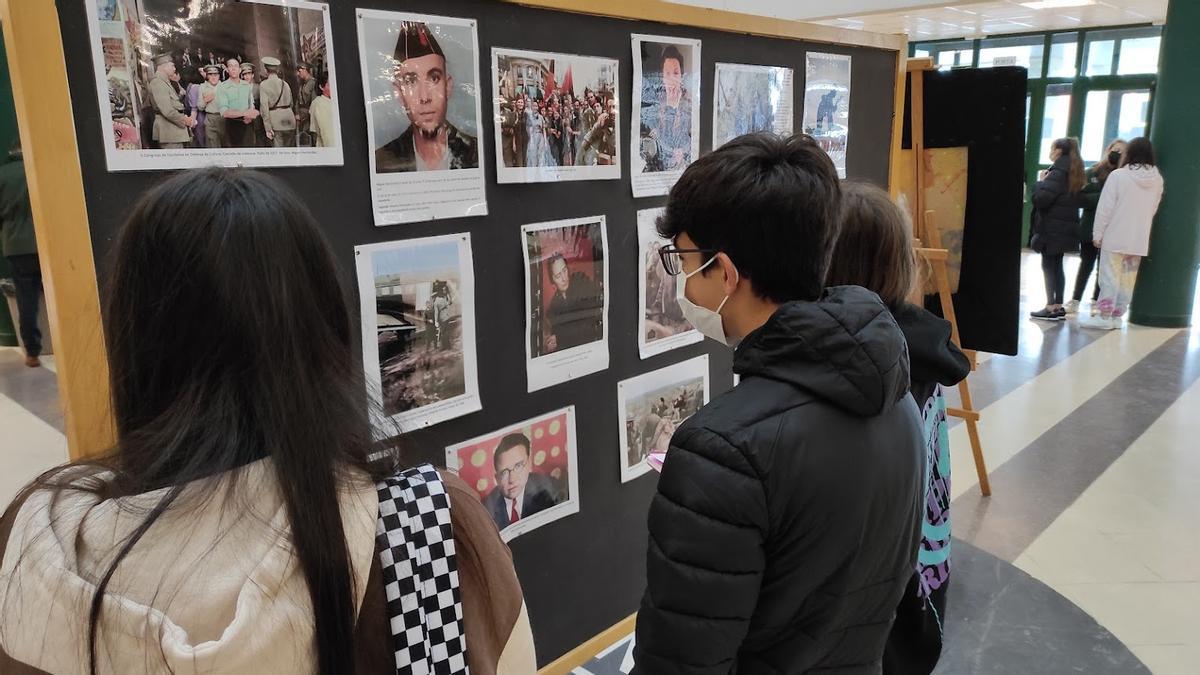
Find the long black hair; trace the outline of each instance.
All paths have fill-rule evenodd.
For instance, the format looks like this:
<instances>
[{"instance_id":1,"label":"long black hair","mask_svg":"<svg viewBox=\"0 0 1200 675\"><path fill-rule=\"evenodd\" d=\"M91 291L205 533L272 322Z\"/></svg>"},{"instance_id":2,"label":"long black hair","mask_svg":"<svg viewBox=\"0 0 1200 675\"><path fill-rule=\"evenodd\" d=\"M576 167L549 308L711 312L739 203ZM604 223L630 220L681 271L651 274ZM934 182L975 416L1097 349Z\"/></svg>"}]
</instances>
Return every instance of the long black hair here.
<instances>
[{"instance_id":1,"label":"long black hair","mask_svg":"<svg viewBox=\"0 0 1200 675\"><path fill-rule=\"evenodd\" d=\"M1124 167L1133 167L1137 166L1150 167L1156 166L1156 161L1154 149L1150 140L1145 137L1138 137L1130 141L1127 147L1121 166Z\"/></svg>"},{"instance_id":2,"label":"long black hair","mask_svg":"<svg viewBox=\"0 0 1200 675\"><path fill-rule=\"evenodd\" d=\"M295 554L308 585L314 615L318 674L349 673L354 661L354 582L338 503L338 490L356 470L376 478L393 467L368 464L372 441L367 395L355 349L358 333L337 264L315 221L296 194L272 177L255 171L213 168L179 173L151 190L137 203L119 235L107 288L104 314L117 442L107 455L82 464L94 479L80 480L80 469L47 473L31 489L84 490L108 499L166 489L101 574L88 619L88 654L92 673L96 672L97 634L102 599L117 567L161 515L178 500L185 485L269 457L287 510ZM95 479L101 471L111 471L111 479Z\"/></svg>"}]
</instances>

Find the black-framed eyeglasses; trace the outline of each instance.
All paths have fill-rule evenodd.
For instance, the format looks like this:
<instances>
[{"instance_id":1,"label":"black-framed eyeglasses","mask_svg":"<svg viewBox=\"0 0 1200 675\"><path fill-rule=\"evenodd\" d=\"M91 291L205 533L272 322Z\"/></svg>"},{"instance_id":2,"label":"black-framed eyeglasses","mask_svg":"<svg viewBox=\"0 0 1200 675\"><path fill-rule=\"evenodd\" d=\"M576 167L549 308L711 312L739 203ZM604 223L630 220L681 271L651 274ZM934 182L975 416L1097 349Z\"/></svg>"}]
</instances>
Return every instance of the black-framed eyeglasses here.
<instances>
[{"instance_id":1,"label":"black-framed eyeglasses","mask_svg":"<svg viewBox=\"0 0 1200 675\"><path fill-rule=\"evenodd\" d=\"M507 479L511 475L518 474L526 468L526 461L517 462L512 468L502 470L497 473L497 482L501 482Z\"/></svg>"},{"instance_id":2,"label":"black-framed eyeglasses","mask_svg":"<svg viewBox=\"0 0 1200 675\"><path fill-rule=\"evenodd\" d=\"M659 254L660 260L664 268L669 275L674 276L681 274L683 270L682 254L699 253L709 255L714 255L719 251L712 249L686 249L680 248L674 245L668 245L659 249Z\"/></svg>"}]
</instances>

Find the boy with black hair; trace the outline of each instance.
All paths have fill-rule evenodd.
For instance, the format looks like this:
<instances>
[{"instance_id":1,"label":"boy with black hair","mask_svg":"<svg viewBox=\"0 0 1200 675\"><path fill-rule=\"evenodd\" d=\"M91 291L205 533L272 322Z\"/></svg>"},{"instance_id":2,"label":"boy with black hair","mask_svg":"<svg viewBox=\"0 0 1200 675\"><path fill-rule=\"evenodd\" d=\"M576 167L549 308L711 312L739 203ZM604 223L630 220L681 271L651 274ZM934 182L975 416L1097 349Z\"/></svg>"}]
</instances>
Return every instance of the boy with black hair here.
<instances>
[{"instance_id":1,"label":"boy with black hair","mask_svg":"<svg viewBox=\"0 0 1200 675\"><path fill-rule=\"evenodd\" d=\"M825 289L824 282L838 228L841 192L834 164L811 137L742 136L691 164L671 192L658 230L674 242L659 253L665 268L677 279L677 295L685 314L704 335L735 348L734 371L742 377L740 386L711 402L678 428L673 436L649 515L648 586L638 617L635 673L800 673L818 669L877 673L895 610L915 566L923 503L924 453L920 414L909 392L909 362L904 337L877 295L856 286Z\"/></svg>"}]
</instances>

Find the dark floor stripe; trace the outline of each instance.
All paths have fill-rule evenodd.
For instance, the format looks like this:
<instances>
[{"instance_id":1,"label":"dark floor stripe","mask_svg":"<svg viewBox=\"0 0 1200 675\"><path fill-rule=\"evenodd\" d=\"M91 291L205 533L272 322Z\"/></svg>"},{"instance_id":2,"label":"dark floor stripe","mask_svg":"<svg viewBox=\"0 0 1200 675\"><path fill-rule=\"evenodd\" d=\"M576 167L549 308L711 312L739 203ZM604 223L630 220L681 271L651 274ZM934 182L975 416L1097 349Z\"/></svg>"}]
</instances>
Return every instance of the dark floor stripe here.
<instances>
[{"instance_id":1,"label":"dark floor stripe","mask_svg":"<svg viewBox=\"0 0 1200 675\"><path fill-rule=\"evenodd\" d=\"M1089 675L1139 675L1149 672L1121 641L1068 599L1014 566L960 540L954 540L952 571L947 597L943 654L936 670L936 675L970 675L986 673L1085 673Z\"/></svg>"},{"instance_id":2,"label":"dark floor stripe","mask_svg":"<svg viewBox=\"0 0 1200 675\"><path fill-rule=\"evenodd\" d=\"M1200 350L1189 350L1190 333L1181 331L1124 373L990 475L994 496L985 499L975 490L962 494L952 505L954 534L1011 563L1200 377ZM1004 422L1020 424L1020 419Z\"/></svg>"},{"instance_id":3,"label":"dark floor stripe","mask_svg":"<svg viewBox=\"0 0 1200 675\"><path fill-rule=\"evenodd\" d=\"M45 368L26 368L23 357L17 350L0 350L0 393L11 399L19 405L54 428L65 433L65 427L58 392L56 375Z\"/></svg>"}]
</instances>

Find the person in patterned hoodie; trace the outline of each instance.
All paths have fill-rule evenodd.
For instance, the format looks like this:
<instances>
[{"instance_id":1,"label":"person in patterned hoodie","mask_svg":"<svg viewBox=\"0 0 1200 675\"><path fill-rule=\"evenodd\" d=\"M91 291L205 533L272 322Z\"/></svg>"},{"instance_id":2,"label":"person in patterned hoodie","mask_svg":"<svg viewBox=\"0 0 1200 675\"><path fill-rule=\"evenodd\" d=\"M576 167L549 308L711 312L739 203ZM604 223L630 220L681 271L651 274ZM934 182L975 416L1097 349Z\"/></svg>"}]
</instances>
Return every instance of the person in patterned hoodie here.
<instances>
[{"instance_id":1,"label":"person in patterned hoodie","mask_svg":"<svg viewBox=\"0 0 1200 675\"><path fill-rule=\"evenodd\" d=\"M921 409L926 447L926 510L917 567L897 610L897 615L884 652L883 672L910 675L932 672L940 657L950 568L950 459L945 397L942 388L958 384L970 373L970 362L951 339L951 324L908 301L917 285L912 228L908 215L893 203L885 192L869 184L847 183L843 185L843 205L841 230L827 279L827 285L859 285L876 293L892 312L908 344L911 374L911 394Z\"/></svg>"}]
</instances>

